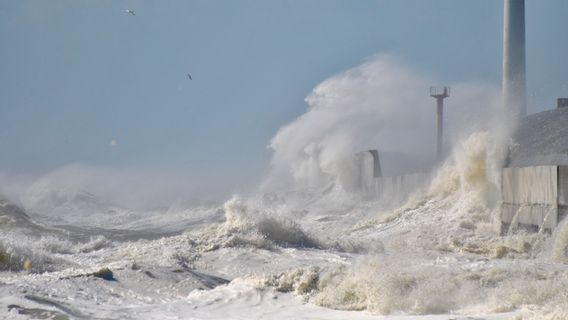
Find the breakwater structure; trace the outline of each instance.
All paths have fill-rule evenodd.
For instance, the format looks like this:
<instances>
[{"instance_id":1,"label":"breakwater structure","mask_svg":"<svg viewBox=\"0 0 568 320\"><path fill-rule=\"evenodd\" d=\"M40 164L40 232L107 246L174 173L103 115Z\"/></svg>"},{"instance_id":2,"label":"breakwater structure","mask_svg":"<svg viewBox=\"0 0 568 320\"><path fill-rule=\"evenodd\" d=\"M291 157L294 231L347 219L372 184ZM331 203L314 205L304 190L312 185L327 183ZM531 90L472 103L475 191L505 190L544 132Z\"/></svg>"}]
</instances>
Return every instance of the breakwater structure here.
<instances>
[{"instance_id":1,"label":"breakwater structure","mask_svg":"<svg viewBox=\"0 0 568 320\"><path fill-rule=\"evenodd\" d=\"M500 213L501 228L502 232L511 224L520 224L529 228L554 229L565 214L568 206L568 129L566 125L568 118L568 99L558 99L557 108L527 116L526 97L525 15L525 0L504 0L503 29L503 67L502 82L503 104L505 112L515 129L513 132L507 160L501 174L501 191L502 201Z\"/></svg>"},{"instance_id":2,"label":"breakwater structure","mask_svg":"<svg viewBox=\"0 0 568 320\"><path fill-rule=\"evenodd\" d=\"M500 212L501 230L507 231L512 223L529 230L553 230L564 217L568 215L568 124L568 98L559 98L556 109L541 112L524 117L512 137L506 161L501 171L501 199ZM384 154L376 150L369 150L356 154L360 170L360 190L367 197L399 204L414 194L426 191L431 180L432 174L428 167L434 167L430 164L422 168L405 163L405 169L396 171L386 170L381 165L381 161L386 162L392 169L393 163L402 163L404 158L412 158L411 156Z\"/></svg>"},{"instance_id":3,"label":"breakwater structure","mask_svg":"<svg viewBox=\"0 0 568 320\"><path fill-rule=\"evenodd\" d=\"M525 18L525 0L504 0L503 25L502 89L504 113L515 129L512 133L507 158L501 172L501 195L500 216L501 230L508 230L511 224L518 225L530 230L553 230L568 213L568 124L568 98L559 98L555 109L527 115L526 97ZM381 167L384 154L376 149L356 154L360 165L360 184L362 193L367 196L400 203L414 193L426 190L431 179L430 170L407 170L408 173L385 174ZM441 155L441 130L438 129L438 154ZM443 120L438 116L438 128Z\"/></svg>"},{"instance_id":4,"label":"breakwater structure","mask_svg":"<svg viewBox=\"0 0 568 320\"><path fill-rule=\"evenodd\" d=\"M408 162L409 156L401 153L379 153L378 150L369 150L355 154L360 169L359 184L361 193L368 198L382 201L393 205L400 204L414 194L426 191L429 185L431 178L429 171L422 168L423 163L413 162ZM403 166L398 169L393 169L393 164L402 162ZM381 159L388 164L388 170L385 171L381 164ZM408 171L413 173L402 173Z\"/></svg>"},{"instance_id":5,"label":"breakwater structure","mask_svg":"<svg viewBox=\"0 0 568 320\"><path fill-rule=\"evenodd\" d=\"M506 163L501 174L501 193L502 197L501 214L501 221L505 227L513 222L530 227L537 227L552 230L562 219L568 211L568 125L568 99L560 98L556 109L545 111L527 116L522 120L513 137Z\"/></svg>"}]
</instances>

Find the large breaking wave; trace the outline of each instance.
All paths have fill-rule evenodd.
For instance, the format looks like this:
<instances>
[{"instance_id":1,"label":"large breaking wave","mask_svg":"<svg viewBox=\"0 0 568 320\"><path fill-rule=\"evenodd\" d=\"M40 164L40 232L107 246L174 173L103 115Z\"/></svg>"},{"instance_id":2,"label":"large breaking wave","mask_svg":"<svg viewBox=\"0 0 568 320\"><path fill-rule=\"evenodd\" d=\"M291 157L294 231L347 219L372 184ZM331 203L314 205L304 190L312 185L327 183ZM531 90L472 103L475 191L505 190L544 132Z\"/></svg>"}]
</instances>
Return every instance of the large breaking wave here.
<instances>
[{"instance_id":1,"label":"large breaking wave","mask_svg":"<svg viewBox=\"0 0 568 320\"><path fill-rule=\"evenodd\" d=\"M52 316L126 318L179 316L183 311L205 318L221 318L250 306L258 317L307 318L314 314L327 318L347 315L334 310L366 310L373 314L392 315L460 314L499 318L504 311L519 319L566 319L568 279L567 259L568 227L563 222L552 235L543 230L533 233L512 229L506 235L499 235L500 170L507 145L506 130L493 124L500 122L495 111L498 96L496 87L477 84L456 84L448 101L448 154L445 160L433 164L433 101L426 95L430 77L418 73L393 56L380 55L322 82L306 99L310 107L304 115L280 129L269 144L274 153L271 170L257 194L236 196L222 204L196 207L171 206L166 210L142 211L108 202L102 194L76 178L71 186L51 183L60 173L42 178L11 200L23 205L31 214L3 200L0 209L0 271L10 274L2 279L0 306L20 315L46 312ZM357 194L356 173L358 169L352 155L370 148L413 155L429 163L422 168L433 171L427 192L415 194L395 209L380 201ZM112 268L116 282L89 278L102 267ZM315 312L303 305L303 300L328 309ZM291 306L296 314L284 313L283 306ZM288 300L291 292L300 302ZM388 168L394 172L404 168Z\"/></svg>"}]
</instances>

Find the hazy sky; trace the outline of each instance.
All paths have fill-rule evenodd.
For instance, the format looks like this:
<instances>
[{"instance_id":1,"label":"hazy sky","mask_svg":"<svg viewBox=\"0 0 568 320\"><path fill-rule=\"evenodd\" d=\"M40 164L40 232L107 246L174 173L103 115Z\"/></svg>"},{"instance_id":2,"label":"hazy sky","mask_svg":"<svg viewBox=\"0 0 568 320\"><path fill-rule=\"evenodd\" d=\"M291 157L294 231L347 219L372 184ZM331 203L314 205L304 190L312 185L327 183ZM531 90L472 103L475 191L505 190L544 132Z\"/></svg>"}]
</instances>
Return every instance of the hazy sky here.
<instances>
[{"instance_id":1,"label":"hazy sky","mask_svg":"<svg viewBox=\"0 0 568 320\"><path fill-rule=\"evenodd\" d=\"M279 128L305 112L304 98L319 83L332 75L357 65L371 55L387 52L399 56L414 68L448 82L464 81L501 83L502 0L356 0L282 0L86 1L2 0L0 7L0 172L48 171L72 163L114 168L150 168L183 172L196 179L258 175L268 165L270 153L266 146ZM568 96L568 0L527 0L527 21L529 113L553 107L557 96ZM135 10L136 16L126 14L125 9ZM188 71L194 80L186 78Z\"/></svg>"}]
</instances>

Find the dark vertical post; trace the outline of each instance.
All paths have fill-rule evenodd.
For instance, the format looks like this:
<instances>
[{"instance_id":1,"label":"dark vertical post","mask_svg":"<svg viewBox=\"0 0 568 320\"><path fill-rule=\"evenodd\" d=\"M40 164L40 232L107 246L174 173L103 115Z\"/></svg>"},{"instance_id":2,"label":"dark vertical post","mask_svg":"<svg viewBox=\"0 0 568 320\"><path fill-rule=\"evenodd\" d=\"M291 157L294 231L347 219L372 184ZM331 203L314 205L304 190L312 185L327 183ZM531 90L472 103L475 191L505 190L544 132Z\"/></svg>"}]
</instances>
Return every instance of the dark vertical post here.
<instances>
[{"instance_id":1,"label":"dark vertical post","mask_svg":"<svg viewBox=\"0 0 568 320\"><path fill-rule=\"evenodd\" d=\"M443 98L439 97L436 98L437 102L437 155L438 159L442 159L443 149Z\"/></svg>"},{"instance_id":2,"label":"dark vertical post","mask_svg":"<svg viewBox=\"0 0 568 320\"><path fill-rule=\"evenodd\" d=\"M367 151L372 155L373 159L373 177L376 178L380 177L383 175L382 174L379 155L378 150L375 149Z\"/></svg>"}]
</instances>

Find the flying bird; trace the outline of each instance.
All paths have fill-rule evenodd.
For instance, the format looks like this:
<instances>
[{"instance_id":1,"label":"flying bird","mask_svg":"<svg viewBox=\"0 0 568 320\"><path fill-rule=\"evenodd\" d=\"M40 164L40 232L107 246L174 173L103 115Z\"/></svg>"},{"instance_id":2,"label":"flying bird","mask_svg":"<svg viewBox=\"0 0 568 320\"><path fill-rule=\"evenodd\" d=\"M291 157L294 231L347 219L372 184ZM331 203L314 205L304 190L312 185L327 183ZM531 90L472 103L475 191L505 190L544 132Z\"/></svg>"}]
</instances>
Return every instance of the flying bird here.
<instances>
[{"instance_id":1,"label":"flying bird","mask_svg":"<svg viewBox=\"0 0 568 320\"><path fill-rule=\"evenodd\" d=\"M125 11L125 12L132 15L133 16L135 16L136 15L134 11L129 9L128 9L126 10Z\"/></svg>"},{"instance_id":2,"label":"flying bird","mask_svg":"<svg viewBox=\"0 0 568 320\"><path fill-rule=\"evenodd\" d=\"M188 73L187 72L187 77L191 80L192 80L192 76Z\"/></svg>"}]
</instances>

